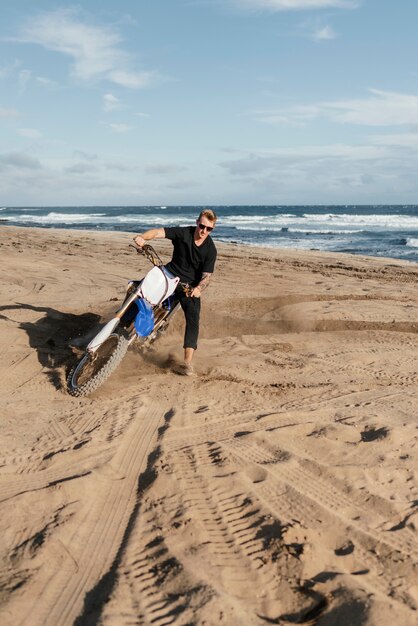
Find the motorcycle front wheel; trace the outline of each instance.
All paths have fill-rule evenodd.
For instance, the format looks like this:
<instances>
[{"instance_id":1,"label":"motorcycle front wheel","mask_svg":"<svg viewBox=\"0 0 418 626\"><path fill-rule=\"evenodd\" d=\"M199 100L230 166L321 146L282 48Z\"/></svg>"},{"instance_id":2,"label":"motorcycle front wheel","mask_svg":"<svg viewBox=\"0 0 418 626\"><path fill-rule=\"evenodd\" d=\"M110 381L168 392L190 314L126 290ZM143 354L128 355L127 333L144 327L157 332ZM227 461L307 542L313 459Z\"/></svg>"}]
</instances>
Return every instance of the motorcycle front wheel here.
<instances>
[{"instance_id":1,"label":"motorcycle front wheel","mask_svg":"<svg viewBox=\"0 0 418 626\"><path fill-rule=\"evenodd\" d=\"M115 331L104 341L94 353L86 352L75 366L71 370L67 378L67 390L71 395L76 397L87 396L103 384L119 365L126 353L130 342L128 337Z\"/></svg>"}]
</instances>

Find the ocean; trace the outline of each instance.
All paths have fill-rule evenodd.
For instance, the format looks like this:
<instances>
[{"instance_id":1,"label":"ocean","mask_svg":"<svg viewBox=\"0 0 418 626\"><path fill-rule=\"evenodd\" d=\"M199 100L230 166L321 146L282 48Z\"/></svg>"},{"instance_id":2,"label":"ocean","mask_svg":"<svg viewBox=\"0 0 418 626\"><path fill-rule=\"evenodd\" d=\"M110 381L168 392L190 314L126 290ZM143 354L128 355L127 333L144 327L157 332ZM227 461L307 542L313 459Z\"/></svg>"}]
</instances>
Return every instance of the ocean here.
<instances>
[{"instance_id":1,"label":"ocean","mask_svg":"<svg viewBox=\"0 0 418 626\"><path fill-rule=\"evenodd\" d=\"M257 246L340 252L361 255L389 257L418 263L418 205L399 205L371 206L342 205L336 206L210 206L219 217L214 236L214 240ZM87 207L0 207L0 225L34 226L48 228L64 228L126 231L136 233L155 227L193 224L202 207L178 206L91 206Z\"/></svg>"}]
</instances>

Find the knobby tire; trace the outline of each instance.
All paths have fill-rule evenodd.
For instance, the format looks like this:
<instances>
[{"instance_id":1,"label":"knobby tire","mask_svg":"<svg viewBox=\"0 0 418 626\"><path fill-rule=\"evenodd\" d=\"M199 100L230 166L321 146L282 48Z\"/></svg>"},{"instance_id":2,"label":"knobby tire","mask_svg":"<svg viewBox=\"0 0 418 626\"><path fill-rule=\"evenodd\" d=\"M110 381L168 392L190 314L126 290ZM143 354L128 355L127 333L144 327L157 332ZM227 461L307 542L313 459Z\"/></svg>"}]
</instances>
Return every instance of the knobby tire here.
<instances>
[{"instance_id":1,"label":"knobby tire","mask_svg":"<svg viewBox=\"0 0 418 626\"><path fill-rule=\"evenodd\" d=\"M115 331L104 341L93 355L85 353L79 361L71 370L67 379L67 389L70 395L77 397L86 396L90 394L103 384L119 365L128 350L129 340L126 336Z\"/></svg>"}]
</instances>

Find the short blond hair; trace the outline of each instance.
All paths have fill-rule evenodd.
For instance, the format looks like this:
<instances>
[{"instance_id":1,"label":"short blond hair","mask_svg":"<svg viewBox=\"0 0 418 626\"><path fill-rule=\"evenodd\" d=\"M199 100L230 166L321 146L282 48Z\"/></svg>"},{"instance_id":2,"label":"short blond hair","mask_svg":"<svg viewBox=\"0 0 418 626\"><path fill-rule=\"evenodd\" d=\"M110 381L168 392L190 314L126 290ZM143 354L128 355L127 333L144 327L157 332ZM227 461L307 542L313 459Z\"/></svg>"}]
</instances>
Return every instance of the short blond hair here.
<instances>
[{"instance_id":1,"label":"short blond hair","mask_svg":"<svg viewBox=\"0 0 418 626\"><path fill-rule=\"evenodd\" d=\"M217 219L217 215L216 214L213 210L209 209L203 209L199 215L199 220L203 217L205 217L210 221L214 223L216 223Z\"/></svg>"}]
</instances>

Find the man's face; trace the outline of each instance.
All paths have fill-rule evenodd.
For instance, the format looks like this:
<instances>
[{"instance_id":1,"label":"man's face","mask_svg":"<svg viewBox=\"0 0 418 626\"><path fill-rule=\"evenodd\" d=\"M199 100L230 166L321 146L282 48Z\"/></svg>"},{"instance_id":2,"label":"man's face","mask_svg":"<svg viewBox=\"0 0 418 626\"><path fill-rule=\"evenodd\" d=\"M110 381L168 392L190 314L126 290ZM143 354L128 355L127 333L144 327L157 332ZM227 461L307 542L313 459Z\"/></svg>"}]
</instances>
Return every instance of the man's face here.
<instances>
[{"instance_id":1,"label":"man's face","mask_svg":"<svg viewBox=\"0 0 418 626\"><path fill-rule=\"evenodd\" d=\"M195 232L195 239L202 242L208 237L210 233L215 227L215 222L210 221L206 216L202 216L196 220L196 224L197 224Z\"/></svg>"}]
</instances>

